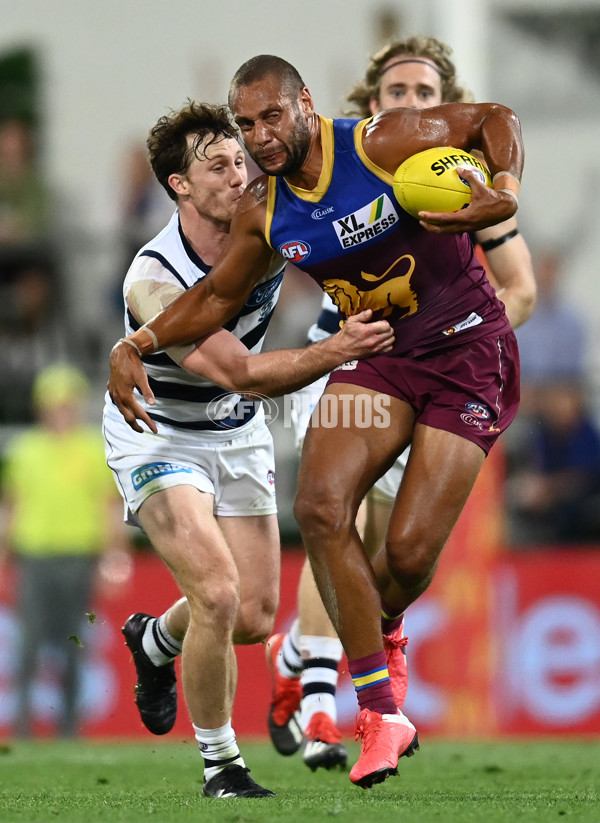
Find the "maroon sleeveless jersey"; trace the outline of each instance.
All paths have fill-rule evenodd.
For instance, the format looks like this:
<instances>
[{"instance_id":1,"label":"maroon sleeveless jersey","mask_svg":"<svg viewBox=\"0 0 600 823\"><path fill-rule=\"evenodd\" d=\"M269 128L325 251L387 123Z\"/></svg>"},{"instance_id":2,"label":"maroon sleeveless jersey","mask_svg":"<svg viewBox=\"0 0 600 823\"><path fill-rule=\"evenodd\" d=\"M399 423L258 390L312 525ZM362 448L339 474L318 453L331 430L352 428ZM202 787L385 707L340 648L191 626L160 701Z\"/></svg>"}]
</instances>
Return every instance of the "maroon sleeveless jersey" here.
<instances>
[{"instance_id":1,"label":"maroon sleeveless jersey","mask_svg":"<svg viewBox=\"0 0 600 823\"><path fill-rule=\"evenodd\" d=\"M321 119L323 167L319 182L312 192L291 187L283 178L270 177L266 229L266 236L271 246L309 275L328 293L344 315L353 315L366 308L373 309L375 318L385 317L395 329L396 338L394 354L418 355L469 342L488 335L505 334L510 328L504 309L475 254L469 234L439 235L427 231L400 207L393 194L392 177L370 161L362 149L362 135L366 121Z\"/></svg>"}]
</instances>

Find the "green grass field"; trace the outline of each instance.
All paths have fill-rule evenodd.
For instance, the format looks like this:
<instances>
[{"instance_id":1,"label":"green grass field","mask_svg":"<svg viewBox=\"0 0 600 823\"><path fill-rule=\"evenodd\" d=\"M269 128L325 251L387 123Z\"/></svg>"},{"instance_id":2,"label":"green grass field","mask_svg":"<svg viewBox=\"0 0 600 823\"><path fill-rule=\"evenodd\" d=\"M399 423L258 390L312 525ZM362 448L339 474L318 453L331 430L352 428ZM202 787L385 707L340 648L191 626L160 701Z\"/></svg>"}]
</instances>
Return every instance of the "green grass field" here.
<instances>
[{"instance_id":1,"label":"green grass field","mask_svg":"<svg viewBox=\"0 0 600 823\"><path fill-rule=\"evenodd\" d=\"M193 742L175 742L149 738L147 742L97 743L86 741L13 742L0 747L0 821L79 823L135 823L189 821L212 823L321 823L339 820L360 823L385 823L430 821L468 823L571 821L600 822L600 741L565 740L481 742L423 740L421 751L415 757L401 761L401 774L366 792L352 785L345 772L309 772L298 755L283 759L268 743L242 742L242 750L256 780L276 792L276 799L252 800L216 800L201 797L201 758ZM356 759L358 750L355 743L350 744L351 763Z\"/></svg>"}]
</instances>

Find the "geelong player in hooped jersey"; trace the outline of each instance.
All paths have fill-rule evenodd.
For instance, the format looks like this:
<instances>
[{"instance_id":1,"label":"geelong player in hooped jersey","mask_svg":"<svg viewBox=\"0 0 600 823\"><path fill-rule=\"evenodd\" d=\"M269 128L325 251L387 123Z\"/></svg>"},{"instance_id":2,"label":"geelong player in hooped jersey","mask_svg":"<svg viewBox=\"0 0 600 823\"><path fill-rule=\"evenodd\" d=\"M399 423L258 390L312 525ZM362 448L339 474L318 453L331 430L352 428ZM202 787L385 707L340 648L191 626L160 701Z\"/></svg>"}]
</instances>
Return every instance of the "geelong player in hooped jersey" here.
<instances>
[{"instance_id":1,"label":"geelong player in hooped jersey","mask_svg":"<svg viewBox=\"0 0 600 823\"><path fill-rule=\"evenodd\" d=\"M107 394L103 418L107 459L123 497L128 520L140 524L174 576L185 596L159 617L134 612L122 628L137 670L136 702L144 725L154 734L164 734L173 727L178 707L173 659L183 652L183 691L204 763L204 794L216 797L261 797L273 794L250 778L230 724L236 671L233 643L258 643L270 632L277 606L279 586L279 551L272 439L256 394L280 394L303 385L350 358L388 349L393 335L388 322L368 323L368 311L332 339L301 350L259 353L279 292L284 261L274 253L234 318L203 340L145 358L155 400L146 406L151 432L129 427ZM228 245L231 219L247 183L245 158L227 108L193 103L159 120L149 135L148 148L154 172L178 207L167 227L137 253L124 282L125 326L131 334L179 295L193 291Z\"/></svg>"},{"instance_id":2,"label":"geelong player in hooped jersey","mask_svg":"<svg viewBox=\"0 0 600 823\"><path fill-rule=\"evenodd\" d=\"M169 354L150 354L145 359L150 381L154 389L155 403L147 408L151 418L156 422L184 431L202 431L211 432L236 429L250 421L260 411L260 403L241 402L241 396L234 392L223 392L223 388L202 376L185 370L179 363L194 348L191 346ZM125 316L125 330L129 335L141 326L132 310L141 308L155 295L155 308L160 311L161 304L156 299L158 293L172 297L196 285L212 268L201 259L183 233L178 210L164 229L137 254L126 276L123 289L126 307ZM245 345L251 354L260 352L269 323L279 296L285 262L278 256L274 256L274 264L252 290L242 311L227 324L227 330ZM140 402L145 402L140 394Z\"/></svg>"},{"instance_id":3,"label":"geelong player in hooped jersey","mask_svg":"<svg viewBox=\"0 0 600 823\"><path fill-rule=\"evenodd\" d=\"M332 374L304 442L295 511L319 591L346 653L360 708L357 730L362 753L350 773L351 782L366 788L396 773L399 756L412 754L419 745L415 727L399 710L393 693L394 653L387 659L381 628L381 611L386 612L386 631L395 631L404 611L429 585L441 550L462 509L490 446L515 417L519 400L518 355L515 338L501 304L476 261L468 232L505 221L516 212L523 154L518 117L499 104L451 104L423 110L406 108L384 111L371 121L330 121L316 114L311 96L296 69L282 59L265 54L247 61L234 75L228 100L249 153L266 176L256 179L243 196L232 224L231 245L209 277L112 350L109 388L114 402L130 422L149 419L131 391L138 384L147 400L152 396L139 355L195 339L234 317L276 251L310 273L347 316L368 307L395 328L394 351L343 365ZM391 181L397 166L413 153L440 145L482 150L495 185L490 190L465 171L473 192L470 206L452 215L421 212L419 221L407 216L393 200ZM385 550L370 562L355 529L356 512L365 494L410 442L411 452L390 521ZM386 404L386 419L366 413Z\"/></svg>"}]
</instances>

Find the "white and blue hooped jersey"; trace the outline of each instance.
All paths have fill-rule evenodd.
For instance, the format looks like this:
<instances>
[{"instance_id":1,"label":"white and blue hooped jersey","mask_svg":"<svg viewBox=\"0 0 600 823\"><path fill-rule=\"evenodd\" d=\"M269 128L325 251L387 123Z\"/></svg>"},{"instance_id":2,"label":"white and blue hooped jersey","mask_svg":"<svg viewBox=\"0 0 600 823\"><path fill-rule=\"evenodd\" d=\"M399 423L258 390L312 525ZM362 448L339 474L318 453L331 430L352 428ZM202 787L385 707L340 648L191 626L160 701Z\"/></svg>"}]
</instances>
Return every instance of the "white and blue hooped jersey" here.
<instances>
[{"instance_id":1,"label":"white and blue hooped jersey","mask_svg":"<svg viewBox=\"0 0 600 823\"><path fill-rule=\"evenodd\" d=\"M140 393L136 398L154 421L181 429L201 431L219 431L238 428L254 417L259 405L183 369L167 353L160 352L143 356L151 387L156 399L155 405L148 407ZM206 276L212 268L204 263L189 244L180 226L179 215L176 211L167 226L138 252L126 276L123 291L125 297L131 284L140 278L140 271L148 266L149 258L159 262L161 280L187 290ZM241 310L224 327L244 343L251 353L260 353L269 323L279 296L285 262L279 256L269 270L254 288ZM127 336L141 327L125 303L125 326Z\"/></svg>"}]
</instances>

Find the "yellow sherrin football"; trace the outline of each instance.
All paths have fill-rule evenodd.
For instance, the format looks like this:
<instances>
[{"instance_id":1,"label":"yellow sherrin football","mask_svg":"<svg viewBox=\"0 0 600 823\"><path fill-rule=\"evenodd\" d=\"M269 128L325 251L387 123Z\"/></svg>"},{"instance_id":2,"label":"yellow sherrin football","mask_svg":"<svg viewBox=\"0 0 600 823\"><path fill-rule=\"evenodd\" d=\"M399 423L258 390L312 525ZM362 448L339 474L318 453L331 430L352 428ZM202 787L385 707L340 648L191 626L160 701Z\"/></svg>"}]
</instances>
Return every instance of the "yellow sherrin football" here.
<instances>
[{"instance_id":1,"label":"yellow sherrin football","mask_svg":"<svg viewBox=\"0 0 600 823\"><path fill-rule=\"evenodd\" d=\"M477 172L482 182L492 188L491 175L483 162L464 150L451 147L435 147L413 155L405 160L398 168L394 176L393 188L396 198L403 209L414 217L418 217L419 211L444 212L455 212L467 206L472 198L469 184L460 175L461 168L472 168Z\"/></svg>"}]
</instances>

